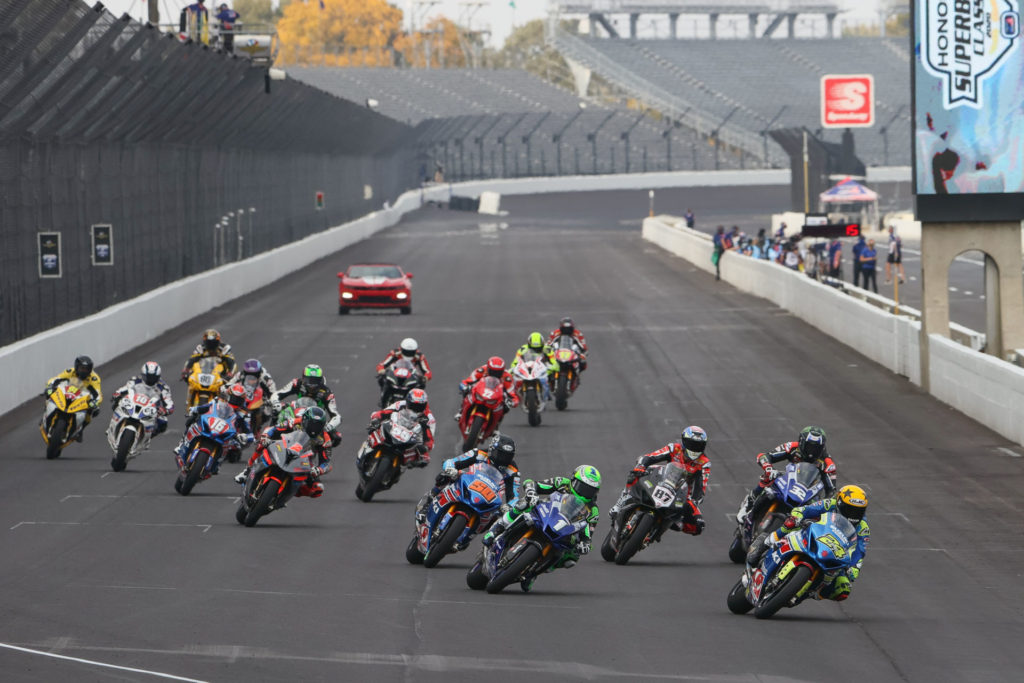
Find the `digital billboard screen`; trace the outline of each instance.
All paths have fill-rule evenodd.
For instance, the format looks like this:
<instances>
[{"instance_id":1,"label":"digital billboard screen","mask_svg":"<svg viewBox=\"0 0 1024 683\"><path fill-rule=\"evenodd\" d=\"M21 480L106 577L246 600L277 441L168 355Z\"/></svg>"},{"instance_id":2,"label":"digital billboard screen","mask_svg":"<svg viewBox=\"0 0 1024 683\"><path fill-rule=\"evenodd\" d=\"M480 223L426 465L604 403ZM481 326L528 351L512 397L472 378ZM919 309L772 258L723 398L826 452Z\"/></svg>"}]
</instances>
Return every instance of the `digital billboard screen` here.
<instances>
[{"instance_id":1,"label":"digital billboard screen","mask_svg":"<svg viewBox=\"0 0 1024 683\"><path fill-rule=\"evenodd\" d=\"M919 221L991 221L1024 219L1024 49L1022 45L1020 7L1023 0L913 0L913 73L914 133L913 137L914 183Z\"/></svg>"}]
</instances>

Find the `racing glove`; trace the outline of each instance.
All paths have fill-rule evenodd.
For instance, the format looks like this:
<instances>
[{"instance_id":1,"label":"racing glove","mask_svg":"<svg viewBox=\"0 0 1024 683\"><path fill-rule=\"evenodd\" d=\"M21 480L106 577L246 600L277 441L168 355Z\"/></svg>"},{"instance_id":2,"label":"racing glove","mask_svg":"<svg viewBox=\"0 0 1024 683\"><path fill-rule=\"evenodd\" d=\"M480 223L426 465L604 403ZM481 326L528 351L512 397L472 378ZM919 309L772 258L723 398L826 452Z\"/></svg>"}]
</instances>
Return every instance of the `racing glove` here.
<instances>
[{"instance_id":1,"label":"racing glove","mask_svg":"<svg viewBox=\"0 0 1024 683\"><path fill-rule=\"evenodd\" d=\"M447 464L443 469L443 474L447 477L451 479L455 478L458 474L457 468L452 464Z\"/></svg>"},{"instance_id":2,"label":"racing glove","mask_svg":"<svg viewBox=\"0 0 1024 683\"><path fill-rule=\"evenodd\" d=\"M795 529L799 522L799 520L794 516L791 515L787 517L783 523L783 527L790 530Z\"/></svg>"},{"instance_id":3,"label":"racing glove","mask_svg":"<svg viewBox=\"0 0 1024 683\"><path fill-rule=\"evenodd\" d=\"M459 393L464 397L469 390L469 386L464 383L460 383L459 386Z\"/></svg>"},{"instance_id":4,"label":"racing glove","mask_svg":"<svg viewBox=\"0 0 1024 683\"><path fill-rule=\"evenodd\" d=\"M379 418L371 418L367 427L367 432L371 433L380 427L381 422Z\"/></svg>"},{"instance_id":5,"label":"racing glove","mask_svg":"<svg viewBox=\"0 0 1024 683\"><path fill-rule=\"evenodd\" d=\"M646 473L646 468L642 465L636 465L630 472L627 477L627 485L631 485L634 483L642 476Z\"/></svg>"},{"instance_id":6,"label":"racing glove","mask_svg":"<svg viewBox=\"0 0 1024 683\"><path fill-rule=\"evenodd\" d=\"M319 466L315 466L310 470L310 475L314 478L319 478L323 473L323 469Z\"/></svg>"},{"instance_id":7,"label":"racing glove","mask_svg":"<svg viewBox=\"0 0 1024 683\"><path fill-rule=\"evenodd\" d=\"M332 430L329 434L332 447L336 447L341 444L342 440L342 436L338 430Z\"/></svg>"}]
</instances>

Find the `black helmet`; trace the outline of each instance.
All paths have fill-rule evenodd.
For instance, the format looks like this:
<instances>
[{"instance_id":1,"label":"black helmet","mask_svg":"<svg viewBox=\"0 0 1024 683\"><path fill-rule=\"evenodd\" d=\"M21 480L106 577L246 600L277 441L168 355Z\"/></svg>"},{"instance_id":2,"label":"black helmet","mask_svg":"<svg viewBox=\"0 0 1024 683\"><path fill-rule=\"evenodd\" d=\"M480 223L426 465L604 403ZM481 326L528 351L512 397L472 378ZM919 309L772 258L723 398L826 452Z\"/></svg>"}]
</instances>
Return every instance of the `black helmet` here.
<instances>
[{"instance_id":1,"label":"black helmet","mask_svg":"<svg viewBox=\"0 0 1024 683\"><path fill-rule=\"evenodd\" d=\"M565 317L561 319L559 328L561 334L566 335L573 335L575 327L573 321L571 317Z\"/></svg>"},{"instance_id":2,"label":"black helmet","mask_svg":"<svg viewBox=\"0 0 1024 683\"><path fill-rule=\"evenodd\" d=\"M84 355L79 355L74 362L74 374L81 380L86 380L91 376L94 366L92 359L88 356Z\"/></svg>"},{"instance_id":3,"label":"black helmet","mask_svg":"<svg viewBox=\"0 0 1024 683\"><path fill-rule=\"evenodd\" d=\"M814 462L821 459L825 455L826 434L824 429L816 426L807 426L800 433L798 440L798 445L799 451L804 460L808 462Z\"/></svg>"},{"instance_id":4,"label":"black helmet","mask_svg":"<svg viewBox=\"0 0 1024 683\"><path fill-rule=\"evenodd\" d=\"M144 363L141 369L141 376L146 385L153 386L159 382L161 374L161 369L158 363L153 361L149 361Z\"/></svg>"},{"instance_id":5,"label":"black helmet","mask_svg":"<svg viewBox=\"0 0 1024 683\"><path fill-rule=\"evenodd\" d=\"M319 407L314 406L305 410L302 415L301 427L304 432L311 437L318 437L322 436L325 430L327 422L327 415L325 410Z\"/></svg>"},{"instance_id":6,"label":"black helmet","mask_svg":"<svg viewBox=\"0 0 1024 683\"><path fill-rule=\"evenodd\" d=\"M513 462L515 455L515 441L510 437L499 433L493 440L488 450L488 458L491 463L496 466L506 467Z\"/></svg>"},{"instance_id":7,"label":"black helmet","mask_svg":"<svg viewBox=\"0 0 1024 683\"><path fill-rule=\"evenodd\" d=\"M217 350L219 348L221 341L221 335L216 330L211 328L205 331L202 338L202 344L205 350L212 352Z\"/></svg>"},{"instance_id":8,"label":"black helmet","mask_svg":"<svg viewBox=\"0 0 1024 683\"><path fill-rule=\"evenodd\" d=\"M681 434L681 442L685 452L685 457L689 460L697 460L700 456L704 454L708 440L706 432L700 427L695 425L686 427Z\"/></svg>"}]
</instances>

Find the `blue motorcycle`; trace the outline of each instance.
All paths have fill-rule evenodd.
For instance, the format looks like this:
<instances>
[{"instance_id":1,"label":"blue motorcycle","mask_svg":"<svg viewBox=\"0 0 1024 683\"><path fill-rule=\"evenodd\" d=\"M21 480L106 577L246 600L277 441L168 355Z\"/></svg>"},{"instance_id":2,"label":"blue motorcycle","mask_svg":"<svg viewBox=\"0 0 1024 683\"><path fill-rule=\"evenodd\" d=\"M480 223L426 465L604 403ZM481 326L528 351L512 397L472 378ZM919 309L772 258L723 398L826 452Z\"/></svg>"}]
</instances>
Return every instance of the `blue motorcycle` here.
<instances>
[{"instance_id":1,"label":"blue motorcycle","mask_svg":"<svg viewBox=\"0 0 1024 683\"><path fill-rule=\"evenodd\" d=\"M219 460L227 451L239 448L248 442L248 435L238 433L235 424L236 415L231 405L220 399L216 399L212 408L207 412L198 416L185 435L187 450L185 457L176 456L179 472L174 489L182 495L188 495L198 482L209 478L219 464Z\"/></svg>"},{"instance_id":2,"label":"blue motorcycle","mask_svg":"<svg viewBox=\"0 0 1024 683\"><path fill-rule=\"evenodd\" d=\"M586 506L573 495L556 492L521 515L481 553L467 575L467 584L474 589L486 588L487 593L497 593L513 583L530 580L554 567L574 544L574 535L588 526Z\"/></svg>"},{"instance_id":3,"label":"blue motorcycle","mask_svg":"<svg viewBox=\"0 0 1024 683\"><path fill-rule=\"evenodd\" d=\"M758 566L747 566L743 575L729 593L727 599L728 608L735 614L744 614L753 609L755 617L762 619L770 618L783 607L793 607L817 593L828 576L844 571L853 565L853 554L857 546L857 533L852 523L837 512L829 511L816 521L804 520L801 526L790 533L778 544L765 552Z\"/></svg>"},{"instance_id":4,"label":"blue motorcycle","mask_svg":"<svg viewBox=\"0 0 1024 683\"><path fill-rule=\"evenodd\" d=\"M425 521L417 521L416 534L407 549L406 555L408 562L432 568L458 545L464 546L478 533L486 529L494 519L504 502L504 482L499 470L486 463L478 463L461 472L459 477L439 492L427 509Z\"/></svg>"},{"instance_id":5,"label":"blue motorcycle","mask_svg":"<svg viewBox=\"0 0 1024 683\"><path fill-rule=\"evenodd\" d=\"M814 464L801 462L787 464L785 471L775 478L743 521L737 520L737 526L729 551L729 558L735 563L740 564L744 562L752 540L762 533L770 533L777 528L793 508L807 505L824 497L825 489L821 472Z\"/></svg>"}]
</instances>

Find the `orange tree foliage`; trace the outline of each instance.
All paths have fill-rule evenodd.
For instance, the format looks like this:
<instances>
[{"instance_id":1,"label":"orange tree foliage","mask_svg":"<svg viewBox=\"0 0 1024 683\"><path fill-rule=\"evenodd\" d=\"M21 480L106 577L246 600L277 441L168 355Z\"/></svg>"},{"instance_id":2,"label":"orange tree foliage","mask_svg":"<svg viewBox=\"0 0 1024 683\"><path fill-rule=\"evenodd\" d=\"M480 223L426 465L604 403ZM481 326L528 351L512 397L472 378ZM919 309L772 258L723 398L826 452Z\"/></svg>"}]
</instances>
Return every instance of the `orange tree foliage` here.
<instances>
[{"instance_id":1,"label":"orange tree foliage","mask_svg":"<svg viewBox=\"0 0 1024 683\"><path fill-rule=\"evenodd\" d=\"M460 28L457 24L445 17L438 17L427 23L423 30L401 36L395 41L394 48L402 54L405 64L417 68L427 67L434 68L450 68L467 66L467 56L463 48L469 49L469 45L464 38L460 45Z\"/></svg>"},{"instance_id":2,"label":"orange tree foliage","mask_svg":"<svg viewBox=\"0 0 1024 683\"><path fill-rule=\"evenodd\" d=\"M401 36L402 11L382 0L324 0L324 8L318 0L301 1L295 0L285 6L277 25L280 47L279 64L319 64L337 66L393 66L395 41Z\"/></svg>"}]
</instances>

